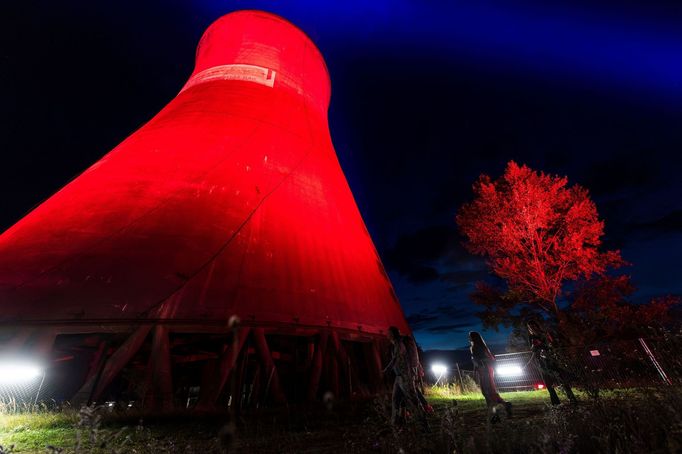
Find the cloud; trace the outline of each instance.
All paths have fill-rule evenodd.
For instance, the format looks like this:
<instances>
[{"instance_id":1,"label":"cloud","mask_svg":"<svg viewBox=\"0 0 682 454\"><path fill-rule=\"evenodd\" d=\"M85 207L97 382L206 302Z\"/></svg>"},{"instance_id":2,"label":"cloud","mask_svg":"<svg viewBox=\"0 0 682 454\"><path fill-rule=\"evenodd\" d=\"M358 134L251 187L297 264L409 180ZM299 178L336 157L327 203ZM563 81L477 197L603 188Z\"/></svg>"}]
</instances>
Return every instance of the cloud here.
<instances>
[{"instance_id":1,"label":"cloud","mask_svg":"<svg viewBox=\"0 0 682 454\"><path fill-rule=\"evenodd\" d=\"M393 248L387 251L385 262L387 268L398 272L412 282L417 284L435 281L439 279L455 284L472 282L480 278L483 268L483 261L470 255L461 245L461 238L453 222L453 226L429 226L398 238Z\"/></svg>"},{"instance_id":2,"label":"cloud","mask_svg":"<svg viewBox=\"0 0 682 454\"><path fill-rule=\"evenodd\" d=\"M448 271L440 275L440 280L456 285L454 286L473 283L484 279L489 276L489 273L481 261L481 268L477 269L469 269Z\"/></svg>"},{"instance_id":3,"label":"cloud","mask_svg":"<svg viewBox=\"0 0 682 454\"><path fill-rule=\"evenodd\" d=\"M584 185L595 195L607 194L611 194L622 191L626 191L637 188L645 188L653 186L660 181L659 174L659 170L653 166L651 162L644 158L648 154L644 153L630 153L612 157L607 161L603 161L593 164L588 170Z\"/></svg>"},{"instance_id":4,"label":"cloud","mask_svg":"<svg viewBox=\"0 0 682 454\"><path fill-rule=\"evenodd\" d=\"M421 283L433 281L439 279L439 272L432 264L444 255L453 234L453 229L441 226L423 228L416 232L399 237L394 247L387 252L385 261L388 268L397 271L414 283Z\"/></svg>"},{"instance_id":5,"label":"cloud","mask_svg":"<svg viewBox=\"0 0 682 454\"><path fill-rule=\"evenodd\" d=\"M464 331L468 331L468 329L473 325L470 323L453 323L451 324L446 324L427 327L425 330L432 333L460 332ZM461 328L467 328L464 330Z\"/></svg>"},{"instance_id":6,"label":"cloud","mask_svg":"<svg viewBox=\"0 0 682 454\"><path fill-rule=\"evenodd\" d=\"M667 213L653 220L646 222L613 223L607 222L606 229L606 234L604 238L603 245L603 249L618 249L622 250L645 239L648 240L654 239L662 235L673 235L682 233L682 210L678 209ZM609 219L608 214L605 218Z\"/></svg>"},{"instance_id":7,"label":"cloud","mask_svg":"<svg viewBox=\"0 0 682 454\"><path fill-rule=\"evenodd\" d=\"M435 308L426 309L409 315L406 318L413 331L428 331L434 333L447 331L456 329L472 327L478 323L473 308L463 308L452 305L441 305Z\"/></svg>"},{"instance_id":8,"label":"cloud","mask_svg":"<svg viewBox=\"0 0 682 454\"><path fill-rule=\"evenodd\" d=\"M436 315L430 315L422 312L420 313L412 314L407 316L406 319L408 323L413 330L418 330L422 328L430 322L438 319L439 317Z\"/></svg>"},{"instance_id":9,"label":"cloud","mask_svg":"<svg viewBox=\"0 0 682 454\"><path fill-rule=\"evenodd\" d=\"M412 233L404 235L398 238L394 247L388 251L387 258L388 265L399 269L411 266L414 262L431 261L437 260L445 254L447 247L457 235L454 226L429 226Z\"/></svg>"},{"instance_id":10,"label":"cloud","mask_svg":"<svg viewBox=\"0 0 682 454\"><path fill-rule=\"evenodd\" d=\"M414 283L430 282L435 280L439 278L439 273L436 268L429 266L425 266L415 265L405 273L408 279Z\"/></svg>"},{"instance_id":11,"label":"cloud","mask_svg":"<svg viewBox=\"0 0 682 454\"><path fill-rule=\"evenodd\" d=\"M627 228L631 231L656 232L657 233L682 233L682 210L677 209L651 222L628 224Z\"/></svg>"}]
</instances>

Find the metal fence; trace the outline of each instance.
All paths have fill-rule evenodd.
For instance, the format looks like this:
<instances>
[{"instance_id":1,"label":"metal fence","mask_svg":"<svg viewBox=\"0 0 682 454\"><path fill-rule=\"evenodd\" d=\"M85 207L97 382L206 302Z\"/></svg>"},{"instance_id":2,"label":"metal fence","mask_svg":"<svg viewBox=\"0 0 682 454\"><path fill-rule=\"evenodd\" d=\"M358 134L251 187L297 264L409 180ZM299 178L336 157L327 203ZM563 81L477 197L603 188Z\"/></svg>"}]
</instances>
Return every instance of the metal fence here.
<instances>
[{"instance_id":1,"label":"metal fence","mask_svg":"<svg viewBox=\"0 0 682 454\"><path fill-rule=\"evenodd\" d=\"M679 352L682 347L682 337L673 336L664 338L639 339L557 349L556 354L565 380L573 386L589 393L597 393L602 389L609 389L677 385L682 385L682 359ZM495 380L499 391L509 391L542 389L545 385L537 360L530 351L496 355ZM476 377L474 371L461 369L457 364L452 380L465 389L464 382Z\"/></svg>"},{"instance_id":2,"label":"metal fence","mask_svg":"<svg viewBox=\"0 0 682 454\"><path fill-rule=\"evenodd\" d=\"M544 386L542 377L537 367L531 352L521 352L496 355L495 378L498 390L503 391L512 391L532 389Z\"/></svg>"}]
</instances>

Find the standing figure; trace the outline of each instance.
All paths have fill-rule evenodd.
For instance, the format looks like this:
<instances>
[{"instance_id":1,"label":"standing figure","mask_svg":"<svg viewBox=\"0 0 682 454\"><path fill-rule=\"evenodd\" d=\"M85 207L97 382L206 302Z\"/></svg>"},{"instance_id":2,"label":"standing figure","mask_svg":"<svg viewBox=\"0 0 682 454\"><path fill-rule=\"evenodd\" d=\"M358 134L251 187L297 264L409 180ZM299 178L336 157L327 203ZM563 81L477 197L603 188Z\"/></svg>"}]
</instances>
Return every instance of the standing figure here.
<instances>
[{"instance_id":1,"label":"standing figure","mask_svg":"<svg viewBox=\"0 0 682 454\"><path fill-rule=\"evenodd\" d=\"M494 423L499 421L499 415L497 415L496 410L498 404L504 405L508 417L512 416L512 404L502 399L497 390L494 378L494 368L495 358L488 348L480 334L477 332L470 332L469 335L471 357L474 365L474 369L477 374L480 388L485 399L488 408L492 414L490 421Z\"/></svg>"},{"instance_id":2,"label":"standing figure","mask_svg":"<svg viewBox=\"0 0 682 454\"><path fill-rule=\"evenodd\" d=\"M428 413L433 413L433 407L425 400L423 389L423 381L424 371L420 361L418 349L415 339L411 335L407 335L402 337L407 351L409 362L410 370L412 377L412 384L414 388L414 392L423 408Z\"/></svg>"},{"instance_id":3,"label":"standing figure","mask_svg":"<svg viewBox=\"0 0 682 454\"><path fill-rule=\"evenodd\" d=\"M555 350L556 346L555 340L551 334L542 329L537 321L532 320L527 323L527 327L529 335L529 341L531 350L534 354L546 388L550 395L551 402L554 406L560 404L560 400L554 388L555 384L561 385L565 393L571 402L576 403L577 400L568 382L568 373L562 363Z\"/></svg>"},{"instance_id":4,"label":"standing figure","mask_svg":"<svg viewBox=\"0 0 682 454\"><path fill-rule=\"evenodd\" d=\"M425 411L416 395L413 384L413 379L409 364L409 356L401 335L397 327L391 326L388 331L388 338L392 345L391 350L391 359L384 370L384 373L391 368L395 376L392 397L392 401L391 424L395 426L404 422L404 417L401 413L405 404L409 405L415 408L419 418L425 430L429 430L427 421Z\"/></svg>"}]
</instances>

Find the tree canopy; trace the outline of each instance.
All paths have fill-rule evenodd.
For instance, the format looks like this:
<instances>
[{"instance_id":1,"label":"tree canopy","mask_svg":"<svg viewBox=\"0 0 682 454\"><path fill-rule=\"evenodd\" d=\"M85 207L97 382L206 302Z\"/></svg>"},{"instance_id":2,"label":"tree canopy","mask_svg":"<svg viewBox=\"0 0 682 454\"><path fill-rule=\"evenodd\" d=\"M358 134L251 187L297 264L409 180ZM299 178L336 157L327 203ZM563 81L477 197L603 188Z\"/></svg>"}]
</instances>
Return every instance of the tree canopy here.
<instances>
[{"instance_id":1,"label":"tree canopy","mask_svg":"<svg viewBox=\"0 0 682 454\"><path fill-rule=\"evenodd\" d=\"M599 251L605 223L599 219L596 207L585 188L578 185L569 186L567 178L537 172L524 165L519 165L512 161L508 164L503 175L495 180L482 174L473 186L474 200L461 206L455 220L466 239L465 245L470 252L486 257L493 272L504 280L517 298L540 307L552 315L560 315L557 302L565 282L602 274L610 267L619 267L623 262L619 251Z\"/></svg>"},{"instance_id":2,"label":"tree canopy","mask_svg":"<svg viewBox=\"0 0 682 454\"><path fill-rule=\"evenodd\" d=\"M484 310L478 314L486 327L513 326L518 330L522 321L532 318L548 316L563 323L563 333L582 342L590 342L602 338L640 335L652 325L660 325L670 321L670 309L679 303L679 298L672 296L654 298L647 304L635 304L629 299L636 289L627 275L607 275L608 270L625 265L619 251L600 251L605 222L600 220L595 205L586 189L578 185L569 186L567 178L538 172L512 161L508 163L503 175L495 180L483 174L473 185L474 199L460 208L455 220L466 239L465 246L470 252L485 257L493 273L507 283L507 289L485 282L478 282L471 298ZM557 302L561 297L569 311L561 311Z\"/></svg>"}]
</instances>

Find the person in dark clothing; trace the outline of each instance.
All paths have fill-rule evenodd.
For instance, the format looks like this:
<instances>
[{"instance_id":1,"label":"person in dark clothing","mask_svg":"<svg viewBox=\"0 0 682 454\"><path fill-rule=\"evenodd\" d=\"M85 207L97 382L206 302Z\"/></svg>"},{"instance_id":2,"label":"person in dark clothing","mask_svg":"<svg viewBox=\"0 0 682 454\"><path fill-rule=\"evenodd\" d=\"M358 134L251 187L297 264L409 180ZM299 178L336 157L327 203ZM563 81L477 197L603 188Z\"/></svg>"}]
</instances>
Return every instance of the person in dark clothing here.
<instances>
[{"instance_id":1,"label":"person in dark clothing","mask_svg":"<svg viewBox=\"0 0 682 454\"><path fill-rule=\"evenodd\" d=\"M419 358L418 348L416 342L412 336L408 335L402 337L407 351L410 370L412 377L412 385L414 388L414 392L422 406L427 413L433 413L433 408L425 399L423 391L423 384L422 377L425 375Z\"/></svg>"},{"instance_id":2,"label":"person in dark clothing","mask_svg":"<svg viewBox=\"0 0 682 454\"><path fill-rule=\"evenodd\" d=\"M421 404L414 390L412 374L410 370L408 353L398 328L391 326L388 331L388 337L391 344L391 359L384 370L384 373L391 368L395 376L392 397L392 402L391 425L398 425L405 421L402 414L405 404L415 408L417 414L425 430L429 430L428 422L426 418L425 410Z\"/></svg>"},{"instance_id":3,"label":"person in dark clothing","mask_svg":"<svg viewBox=\"0 0 682 454\"><path fill-rule=\"evenodd\" d=\"M480 334L477 332L469 332L471 358L474 365L474 369L478 378L480 388L489 410L492 414L490 421L494 423L499 421L499 416L497 413L497 405L504 405L508 417L512 416L512 404L502 399L497 390L494 378L494 368L495 358L488 348Z\"/></svg>"},{"instance_id":4,"label":"person in dark clothing","mask_svg":"<svg viewBox=\"0 0 682 454\"><path fill-rule=\"evenodd\" d=\"M533 353L542 376L545 386L549 393L551 402L554 406L560 404L560 400L554 387L557 384L561 385L566 395L571 402L576 403L577 400L572 390L568 380L569 374L566 369L556 351L556 342L553 336L549 333L541 328L538 322L532 320L527 323L530 347Z\"/></svg>"}]
</instances>

